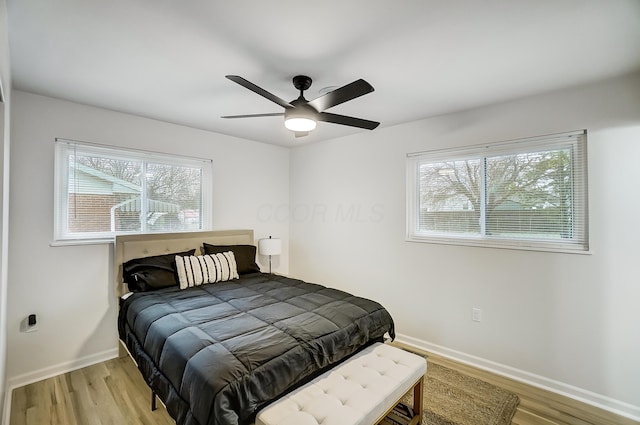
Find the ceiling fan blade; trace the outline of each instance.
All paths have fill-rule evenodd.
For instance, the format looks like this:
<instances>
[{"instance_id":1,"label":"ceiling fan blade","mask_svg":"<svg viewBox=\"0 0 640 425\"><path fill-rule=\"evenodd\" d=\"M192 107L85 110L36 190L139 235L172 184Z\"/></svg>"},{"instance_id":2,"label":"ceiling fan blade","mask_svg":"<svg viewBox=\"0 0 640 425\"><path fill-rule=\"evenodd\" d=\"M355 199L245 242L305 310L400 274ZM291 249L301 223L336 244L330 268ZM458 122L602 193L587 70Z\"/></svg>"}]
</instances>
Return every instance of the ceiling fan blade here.
<instances>
[{"instance_id":1,"label":"ceiling fan blade","mask_svg":"<svg viewBox=\"0 0 640 425\"><path fill-rule=\"evenodd\" d=\"M262 114L257 114L237 115L225 116L221 116L221 118L246 118L263 117L280 116L284 116L284 113L264 113Z\"/></svg>"},{"instance_id":2,"label":"ceiling fan blade","mask_svg":"<svg viewBox=\"0 0 640 425\"><path fill-rule=\"evenodd\" d=\"M374 91L374 88L369 83L362 79L360 79L336 89L308 102L308 104L320 112L345 102Z\"/></svg>"},{"instance_id":3,"label":"ceiling fan blade","mask_svg":"<svg viewBox=\"0 0 640 425\"><path fill-rule=\"evenodd\" d=\"M379 126L379 122L372 121L353 117L335 114L324 112L318 113L316 117L318 121L322 121L332 123L372 130Z\"/></svg>"},{"instance_id":4,"label":"ceiling fan blade","mask_svg":"<svg viewBox=\"0 0 640 425\"><path fill-rule=\"evenodd\" d=\"M226 78L250 90L271 101L287 109L294 107L284 100L241 77L236 75L226 75Z\"/></svg>"}]
</instances>

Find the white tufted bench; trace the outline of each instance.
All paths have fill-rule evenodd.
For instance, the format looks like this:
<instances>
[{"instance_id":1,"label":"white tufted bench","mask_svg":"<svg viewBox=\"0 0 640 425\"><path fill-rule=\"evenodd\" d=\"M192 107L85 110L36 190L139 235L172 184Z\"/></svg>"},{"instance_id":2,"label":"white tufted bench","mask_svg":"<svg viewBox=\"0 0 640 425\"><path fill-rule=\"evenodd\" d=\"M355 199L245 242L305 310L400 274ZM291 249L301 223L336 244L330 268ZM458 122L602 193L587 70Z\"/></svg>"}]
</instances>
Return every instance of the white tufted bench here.
<instances>
[{"instance_id":1,"label":"white tufted bench","mask_svg":"<svg viewBox=\"0 0 640 425\"><path fill-rule=\"evenodd\" d=\"M310 382L271 404L259 412L254 425L373 425L378 423L389 414L405 394L413 388L414 394L414 417L410 424L419 424L422 416L422 382L427 367L425 358L386 344L376 343Z\"/></svg>"}]
</instances>

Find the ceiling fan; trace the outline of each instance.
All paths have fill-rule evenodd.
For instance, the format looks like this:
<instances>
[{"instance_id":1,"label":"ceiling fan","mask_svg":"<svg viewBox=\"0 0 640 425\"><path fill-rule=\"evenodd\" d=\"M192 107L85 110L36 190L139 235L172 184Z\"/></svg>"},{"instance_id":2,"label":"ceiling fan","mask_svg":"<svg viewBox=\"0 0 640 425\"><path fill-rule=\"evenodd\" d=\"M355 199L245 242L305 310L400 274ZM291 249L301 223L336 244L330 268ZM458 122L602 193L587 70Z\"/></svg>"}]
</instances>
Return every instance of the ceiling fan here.
<instances>
[{"instance_id":1,"label":"ceiling fan","mask_svg":"<svg viewBox=\"0 0 640 425\"><path fill-rule=\"evenodd\" d=\"M302 75L294 76L293 81L294 87L300 91L299 97L293 101L288 102L241 77L236 75L228 75L225 77L286 109L281 113L270 113L243 115L222 116L222 118L244 118L278 116L285 116L285 127L294 132L296 137L306 136L309 132L315 128L318 121L326 122L372 130L379 126L379 122L325 112L325 110L374 91L374 88L362 78L351 83L328 92L313 100L309 101L304 98L303 92L311 86L312 81L310 77Z\"/></svg>"}]
</instances>

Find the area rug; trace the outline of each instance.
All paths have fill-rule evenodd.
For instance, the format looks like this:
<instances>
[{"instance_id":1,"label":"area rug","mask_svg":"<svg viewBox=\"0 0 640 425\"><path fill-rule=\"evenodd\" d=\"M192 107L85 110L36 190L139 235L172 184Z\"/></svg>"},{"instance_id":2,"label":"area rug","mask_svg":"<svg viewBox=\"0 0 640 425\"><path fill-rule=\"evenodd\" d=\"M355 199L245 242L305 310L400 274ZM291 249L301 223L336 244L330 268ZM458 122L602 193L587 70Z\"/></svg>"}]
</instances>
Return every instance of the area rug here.
<instances>
[{"instance_id":1,"label":"area rug","mask_svg":"<svg viewBox=\"0 0 640 425\"><path fill-rule=\"evenodd\" d=\"M518 396L510 392L475 378L467 376L433 362L428 362L427 373L424 383L424 412L421 425L509 425L519 403ZM406 405L413 406L412 394L402 399ZM387 420L386 425L395 424Z\"/></svg>"}]
</instances>

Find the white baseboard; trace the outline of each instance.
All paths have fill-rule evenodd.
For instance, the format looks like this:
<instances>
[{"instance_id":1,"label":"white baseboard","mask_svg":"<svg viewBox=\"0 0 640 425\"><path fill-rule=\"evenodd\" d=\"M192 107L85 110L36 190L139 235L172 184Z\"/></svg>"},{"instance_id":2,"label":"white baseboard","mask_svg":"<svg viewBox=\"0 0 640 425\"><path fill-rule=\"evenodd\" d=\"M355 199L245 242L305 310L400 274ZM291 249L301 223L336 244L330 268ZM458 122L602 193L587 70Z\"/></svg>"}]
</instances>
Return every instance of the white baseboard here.
<instances>
[{"instance_id":1,"label":"white baseboard","mask_svg":"<svg viewBox=\"0 0 640 425\"><path fill-rule=\"evenodd\" d=\"M4 409L2 417L2 425L9 425L12 394L13 390L29 384L66 373L89 366L118 357L119 353L118 347L87 356L34 371L8 378L6 388Z\"/></svg>"},{"instance_id":2,"label":"white baseboard","mask_svg":"<svg viewBox=\"0 0 640 425\"><path fill-rule=\"evenodd\" d=\"M421 350L430 352L455 361L475 367L539 388L550 391L555 393L636 421L640 421L640 407L561 382L488 360L444 347L402 334L396 334L396 341Z\"/></svg>"}]
</instances>

